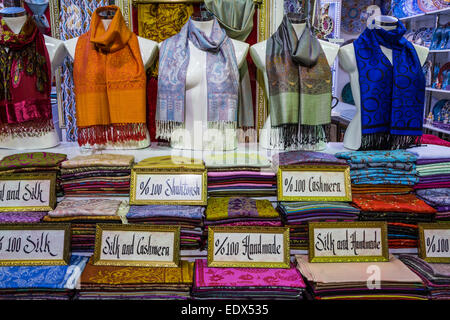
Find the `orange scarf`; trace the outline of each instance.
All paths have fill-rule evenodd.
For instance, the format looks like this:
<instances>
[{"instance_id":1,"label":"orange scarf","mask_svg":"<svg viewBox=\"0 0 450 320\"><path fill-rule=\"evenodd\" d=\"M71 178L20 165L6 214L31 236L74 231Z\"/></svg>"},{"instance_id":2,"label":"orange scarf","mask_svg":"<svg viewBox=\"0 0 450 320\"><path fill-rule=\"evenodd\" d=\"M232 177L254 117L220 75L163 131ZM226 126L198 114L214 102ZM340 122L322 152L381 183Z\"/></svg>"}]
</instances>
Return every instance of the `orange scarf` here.
<instances>
[{"instance_id":1,"label":"orange scarf","mask_svg":"<svg viewBox=\"0 0 450 320\"><path fill-rule=\"evenodd\" d=\"M97 9L92 16L90 30L86 33L79 37L76 48L73 73L74 77L78 134L78 141L80 145L91 144L89 145L135 141L146 139L146 77L137 37L126 25L121 12L117 6L106 6ZM106 32L99 13L105 10L117 10Z\"/></svg>"}]
</instances>

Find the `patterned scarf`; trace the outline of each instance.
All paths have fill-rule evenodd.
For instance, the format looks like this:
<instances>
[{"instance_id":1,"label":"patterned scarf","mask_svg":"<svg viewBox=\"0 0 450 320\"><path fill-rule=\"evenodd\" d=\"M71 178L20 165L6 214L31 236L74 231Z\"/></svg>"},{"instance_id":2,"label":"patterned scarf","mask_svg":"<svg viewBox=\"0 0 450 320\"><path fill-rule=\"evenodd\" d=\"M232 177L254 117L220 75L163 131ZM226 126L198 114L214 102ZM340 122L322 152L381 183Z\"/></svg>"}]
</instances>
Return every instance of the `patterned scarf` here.
<instances>
[{"instance_id":1,"label":"patterned scarf","mask_svg":"<svg viewBox=\"0 0 450 320\"><path fill-rule=\"evenodd\" d=\"M37 28L33 18L29 17L18 35L11 31L4 20L0 20L0 140L7 136L20 137L37 137L54 130L50 100L51 80L51 67L47 50L45 46L44 38Z\"/></svg>"},{"instance_id":2,"label":"patterned scarf","mask_svg":"<svg viewBox=\"0 0 450 320\"><path fill-rule=\"evenodd\" d=\"M186 75L190 59L189 48L189 40L195 47L207 53L206 62L207 88L208 127L223 130L236 128L239 87L239 72L232 42L221 27L215 18L211 32L209 36L195 27L191 17L178 34L164 41L161 46L160 51L158 85L157 112L156 117L157 137L169 140L173 131L184 127L185 108Z\"/></svg>"},{"instance_id":3,"label":"patterned scarf","mask_svg":"<svg viewBox=\"0 0 450 320\"><path fill-rule=\"evenodd\" d=\"M366 29L354 43L355 53L359 75L359 81L361 89L362 150L377 149L391 149L406 148L415 143L417 137L422 135L423 114L425 89L425 79L415 47L403 37L406 30L403 24L398 20L397 28L389 31L382 29ZM380 46L392 49L393 65L383 53Z\"/></svg>"},{"instance_id":4,"label":"patterned scarf","mask_svg":"<svg viewBox=\"0 0 450 320\"><path fill-rule=\"evenodd\" d=\"M266 65L269 87L269 99L272 130L271 131L271 145L287 148L300 146L304 149L316 149L319 143L327 141L325 132L331 121L331 79L332 75L325 55L318 40L313 35L308 21L302 34L298 39L291 22L298 22L300 15L291 13L284 16L283 20L277 31L267 40L266 55Z\"/></svg>"},{"instance_id":5,"label":"patterned scarf","mask_svg":"<svg viewBox=\"0 0 450 320\"><path fill-rule=\"evenodd\" d=\"M80 145L91 144L89 145L145 140L147 131L146 126L146 77L137 37L126 25L120 9L116 6L105 6L96 10L92 17L90 30L79 38L77 43L74 62L74 76L76 103L77 123L79 130L78 141ZM105 31L99 12L107 10L117 10L107 30Z\"/></svg>"}]
</instances>

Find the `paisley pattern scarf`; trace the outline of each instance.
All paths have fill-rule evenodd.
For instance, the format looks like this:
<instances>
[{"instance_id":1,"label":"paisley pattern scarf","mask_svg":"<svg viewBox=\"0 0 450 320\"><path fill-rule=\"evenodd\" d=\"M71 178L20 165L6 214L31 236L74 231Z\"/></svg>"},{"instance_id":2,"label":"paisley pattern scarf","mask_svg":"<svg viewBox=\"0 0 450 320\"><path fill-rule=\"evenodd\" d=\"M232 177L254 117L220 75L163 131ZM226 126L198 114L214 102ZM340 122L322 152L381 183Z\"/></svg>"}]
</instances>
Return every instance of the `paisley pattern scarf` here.
<instances>
[{"instance_id":1,"label":"paisley pattern scarf","mask_svg":"<svg viewBox=\"0 0 450 320\"><path fill-rule=\"evenodd\" d=\"M361 150L406 148L414 144L418 136L422 135L423 114L425 91L425 79L418 56L413 45L402 36L407 30L399 20L396 29L388 31L383 29L366 29L354 43L355 53L359 75L359 80L361 91L361 109L362 135ZM382 51L380 45L392 50L393 65Z\"/></svg>"},{"instance_id":2,"label":"paisley pattern scarf","mask_svg":"<svg viewBox=\"0 0 450 320\"><path fill-rule=\"evenodd\" d=\"M74 76L78 133L78 141L81 146L86 144L95 145L102 145L110 142L119 143L144 140L147 134L146 123L146 77L137 36L128 29L121 12L117 6L107 6L96 9L92 17L90 30L78 38L74 62ZM99 13L106 10L115 10L116 12L106 32Z\"/></svg>"},{"instance_id":3,"label":"paisley pattern scarf","mask_svg":"<svg viewBox=\"0 0 450 320\"><path fill-rule=\"evenodd\" d=\"M207 95L208 121L209 128L223 130L236 128L239 93L239 73L233 45L231 41L214 17L211 35L207 36L193 24L192 16L179 33L163 42L160 49L157 108L156 118L157 138L169 140L173 131L184 127L185 109L186 75L190 59L189 46L189 40L197 48L206 52Z\"/></svg>"},{"instance_id":4,"label":"paisley pattern scarf","mask_svg":"<svg viewBox=\"0 0 450 320\"><path fill-rule=\"evenodd\" d=\"M266 53L266 66L268 79L270 112L272 129L270 134L271 144L286 149L295 146L300 146L304 149L316 150L316 145L327 141L326 132L331 121L331 92L332 86L331 81L332 75L325 55L318 40L313 34L308 21L302 34L298 38L291 22L300 22L300 15L290 13L285 15L281 24L276 32L267 40Z\"/></svg>"},{"instance_id":5,"label":"paisley pattern scarf","mask_svg":"<svg viewBox=\"0 0 450 320\"><path fill-rule=\"evenodd\" d=\"M51 80L51 67L43 36L39 31L33 18L29 17L18 35L11 31L4 20L0 19L0 140L7 136L20 137L36 137L46 134L54 129L50 100Z\"/></svg>"}]
</instances>

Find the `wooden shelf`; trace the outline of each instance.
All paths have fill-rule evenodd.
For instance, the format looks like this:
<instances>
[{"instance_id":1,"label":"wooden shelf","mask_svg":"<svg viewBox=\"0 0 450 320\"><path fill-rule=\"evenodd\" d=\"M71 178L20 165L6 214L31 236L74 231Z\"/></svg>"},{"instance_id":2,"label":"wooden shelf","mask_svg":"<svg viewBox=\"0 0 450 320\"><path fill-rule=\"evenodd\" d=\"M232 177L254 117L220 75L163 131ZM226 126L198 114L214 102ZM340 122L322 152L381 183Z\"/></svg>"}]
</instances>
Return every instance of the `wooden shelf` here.
<instances>
[{"instance_id":1,"label":"wooden shelf","mask_svg":"<svg viewBox=\"0 0 450 320\"><path fill-rule=\"evenodd\" d=\"M440 132L445 134L449 134L450 136L450 130L447 130L435 127L432 125L424 124L423 127L433 131Z\"/></svg>"}]
</instances>

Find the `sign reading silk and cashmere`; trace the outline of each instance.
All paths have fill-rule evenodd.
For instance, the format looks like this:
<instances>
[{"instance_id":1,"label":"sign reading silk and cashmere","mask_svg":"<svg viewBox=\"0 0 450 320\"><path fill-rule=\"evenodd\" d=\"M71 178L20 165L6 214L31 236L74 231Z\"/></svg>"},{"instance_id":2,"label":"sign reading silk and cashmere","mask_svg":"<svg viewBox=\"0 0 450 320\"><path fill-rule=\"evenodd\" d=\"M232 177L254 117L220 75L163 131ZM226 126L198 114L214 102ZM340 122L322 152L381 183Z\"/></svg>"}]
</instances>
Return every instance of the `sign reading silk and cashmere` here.
<instances>
[{"instance_id":1,"label":"sign reading silk and cashmere","mask_svg":"<svg viewBox=\"0 0 450 320\"><path fill-rule=\"evenodd\" d=\"M382 222L311 222L308 224L309 234L309 262L367 262L372 261L376 262L389 261L388 250L387 229L387 225L385 221Z\"/></svg>"},{"instance_id":2,"label":"sign reading silk and cashmere","mask_svg":"<svg viewBox=\"0 0 450 320\"><path fill-rule=\"evenodd\" d=\"M173 165L169 166L162 162L160 166L154 164L150 165L149 159L141 162L133 167L131 178L130 204L142 205L149 204L199 205L206 205L207 201L207 173L204 165L195 165L186 167Z\"/></svg>"},{"instance_id":3,"label":"sign reading silk and cashmere","mask_svg":"<svg viewBox=\"0 0 450 320\"><path fill-rule=\"evenodd\" d=\"M93 259L94 265L130 266L165 267L179 267L180 236L180 226L160 226L129 224L124 225L110 224L97 224L95 248Z\"/></svg>"},{"instance_id":4,"label":"sign reading silk and cashmere","mask_svg":"<svg viewBox=\"0 0 450 320\"><path fill-rule=\"evenodd\" d=\"M341 166L323 165L319 166L303 165L291 165L287 166L280 166L278 170L277 179L278 201L351 201L352 198L351 193L350 170L348 166Z\"/></svg>"},{"instance_id":5,"label":"sign reading silk and cashmere","mask_svg":"<svg viewBox=\"0 0 450 320\"><path fill-rule=\"evenodd\" d=\"M289 233L289 228L281 227L208 227L208 267L240 267L263 268L290 268L290 262Z\"/></svg>"},{"instance_id":6,"label":"sign reading silk and cashmere","mask_svg":"<svg viewBox=\"0 0 450 320\"><path fill-rule=\"evenodd\" d=\"M54 209L56 202L56 173L46 174L16 174L4 175L0 175L0 212L17 211L48 211Z\"/></svg>"},{"instance_id":7,"label":"sign reading silk and cashmere","mask_svg":"<svg viewBox=\"0 0 450 320\"><path fill-rule=\"evenodd\" d=\"M0 266L29 265L64 265L68 264L70 257L70 224L43 224L6 224L0 225Z\"/></svg>"}]
</instances>

